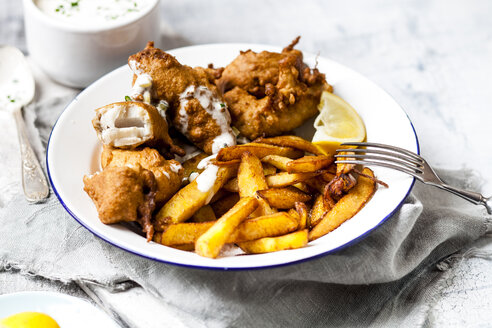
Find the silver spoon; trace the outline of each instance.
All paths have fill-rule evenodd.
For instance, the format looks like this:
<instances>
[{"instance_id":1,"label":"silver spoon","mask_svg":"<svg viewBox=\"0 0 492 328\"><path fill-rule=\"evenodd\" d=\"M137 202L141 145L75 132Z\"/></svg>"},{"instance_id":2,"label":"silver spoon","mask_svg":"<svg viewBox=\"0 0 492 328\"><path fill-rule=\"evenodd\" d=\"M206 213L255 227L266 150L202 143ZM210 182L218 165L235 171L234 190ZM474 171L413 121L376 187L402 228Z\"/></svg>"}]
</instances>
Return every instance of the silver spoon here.
<instances>
[{"instance_id":1,"label":"silver spoon","mask_svg":"<svg viewBox=\"0 0 492 328\"><path fill-rule=\"evenodd\" d=\"M11 112L15 118L20 146L21 153L22 173L22 182L23 188L26 198L29 202L40 202L47 198L49 194L49 187L45 175L29 143L22 115L22 107L30 103L34 96L35 84L27 62L23 54L16 48L9 46L0 46L0 109L5 109Z\"/></svg>"}]
</instances>

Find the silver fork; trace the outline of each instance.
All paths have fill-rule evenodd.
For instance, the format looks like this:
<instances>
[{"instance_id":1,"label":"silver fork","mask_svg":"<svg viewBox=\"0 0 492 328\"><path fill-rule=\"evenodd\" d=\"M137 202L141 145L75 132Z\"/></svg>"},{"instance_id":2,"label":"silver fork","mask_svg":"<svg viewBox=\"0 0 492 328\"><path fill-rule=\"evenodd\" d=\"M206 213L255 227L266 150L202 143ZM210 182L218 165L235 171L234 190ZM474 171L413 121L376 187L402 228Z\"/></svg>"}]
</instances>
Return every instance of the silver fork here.
<instances>
[{"instance_id":1,"label":"silver fork","mask_svg":"<svg viewBox=\"0 0 492 328\"><path fill-rule=\"evenodd\" d=\"M426 160L417 154L402 148L383 144L363 142L351 142L341 144L341 146L353 146L366 147L365 149L361 148L349 149L337 149L336 152L352 152L355 154L337 154L335 163L358 164L369 166L374 165L393 169L411 175L420 181L426 184L431 185L450 192L467 200L475 204L485 206L489 214L492 214L492 197L485 197L479 193L460 189L448 185L441 180Z\"/></svg>"}]
</instances>

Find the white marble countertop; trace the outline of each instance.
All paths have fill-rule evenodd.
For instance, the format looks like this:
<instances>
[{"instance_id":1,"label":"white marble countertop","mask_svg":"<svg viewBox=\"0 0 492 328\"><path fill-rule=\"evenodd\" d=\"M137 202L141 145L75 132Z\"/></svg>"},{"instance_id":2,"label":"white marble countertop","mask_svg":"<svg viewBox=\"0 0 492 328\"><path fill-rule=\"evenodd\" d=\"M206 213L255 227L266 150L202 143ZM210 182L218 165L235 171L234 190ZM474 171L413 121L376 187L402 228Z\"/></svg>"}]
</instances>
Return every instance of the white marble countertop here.
<instances>
[{"instance_id":1,"label":"white marble countertop","mask_svg":"<svg viewBox=\"0 0 492 328\"><path fill-rule=\"evenodd\" d=\"M229 42L247 42L286 46L296 35L302 35L300 49L333 59L363 74L381 86L401 104L412 121L419 138L422 155L433 165L448 168L469 167L481 173L484 183L482 192L486 195L492 194L492 137L490 126L492 122L492 18L492 1L452 1L440 0L392 1L388 0L366 1L229 1L222 0L204 1L183 0L179 1L161 0L163 48L167 49L194 44ZM429 326L483 327L492 325L492 261L481 258L465 258L454 266L452 274L443 277L440 296L429 310ZM23 29L22 9L18 2L0 0L0 44L12 44L26 51ZM47 281L29 281L12 273L1 272L0 277L0 293L29 289L54 289ZM17 154L0 150L0 168L10 176L20 175L9 163L15 162ZM15 131L9 126L13 121L0 111L0 127L13 134L8 139L15 140ZM484 251L492 251L490 234L471 246ZM12 187L5 174L0 180L0 192ZM75 286L63 286L65 292L85 295ZM135 289L129 292L128 297L139 297L143 290ZM124 300L119 300L121 308L130 308ZM103 291L99 291L99 298L110 297ZM160 306L156 303L149 308L155 311ZM135 316L145 316L144 312L135 311Z\"/></svg>"}]
</instances>

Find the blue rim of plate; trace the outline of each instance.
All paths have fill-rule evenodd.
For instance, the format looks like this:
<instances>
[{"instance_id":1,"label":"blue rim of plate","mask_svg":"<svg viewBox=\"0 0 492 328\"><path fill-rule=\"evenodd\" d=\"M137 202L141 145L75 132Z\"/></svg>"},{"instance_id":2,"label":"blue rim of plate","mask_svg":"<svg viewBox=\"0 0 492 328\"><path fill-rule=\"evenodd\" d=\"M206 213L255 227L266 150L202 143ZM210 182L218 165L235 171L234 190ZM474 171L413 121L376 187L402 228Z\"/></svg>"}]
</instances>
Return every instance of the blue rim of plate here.
<instances>
[{"instance_id":1,"label":"blue rim of plate","mask_svg":"<svg viewBox=\"0 0 492 328\"><path fill-rule=\"evenodd\" d=\"M88 226L79 218L73 213L60 196L52 181L48 158L51 138L53 132L60 118L68 107L69 107L95 83L123 66L120 67L102 76L88 86L78 94L74 98L63 110L54 124L49 137L46 149L46 166L49 181L54 193L67 212L81 225L88 230L94 235L108 243L118 248L135 255L162 263L169 264L181 267L196 269L201 269L217 271L235 271L258 270L271 269L301 263L320 258L333 253L357 243L369 235L373 231L380 227L385 222L401 207L414 187L416 178L412 178L412 182L407 192L397 206L376 225L370 230L346 243L328 251L302 259L284 263L271 265L242 268L214 267L185 264L168 261L153 257L124 247L113 241L111 241L104 236L97 233ZM405 110L399 104L399 107L406 116L414 134L418 154L420 155L420 147L418 137L413 124ZM359 73L356 73L362 76L382 90L398 104L394 98L385 90L375 83ZM187 48L198 47L196 46L183 47L170 50L168 51L174 51ZM265 48L272 46L264 45ZM198 46L206 46L211 44L204 45ZM254 46L258 46L256 43ZM346 68L351 69L343 65Z\"/></svg>"}]
</instances>

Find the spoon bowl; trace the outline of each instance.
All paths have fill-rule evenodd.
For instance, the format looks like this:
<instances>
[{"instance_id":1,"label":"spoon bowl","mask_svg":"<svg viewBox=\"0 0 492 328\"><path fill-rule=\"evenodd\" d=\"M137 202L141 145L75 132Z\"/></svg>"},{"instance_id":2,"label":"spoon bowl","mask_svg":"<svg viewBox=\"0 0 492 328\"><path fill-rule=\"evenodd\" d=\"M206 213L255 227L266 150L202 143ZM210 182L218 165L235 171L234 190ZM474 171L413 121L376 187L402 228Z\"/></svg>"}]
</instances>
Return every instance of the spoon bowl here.
<instances>
[{"instance_id":1,"label":"spoon bowl","mask_svg":"<svg viewBox=\"0 0 492 328\"><path fill-rule=\"evenodd\" d=\"M34 153L28 139L22 115L22 107L30 103L34 97L35 89L35 83L28 64L22 52L16 48L9 46L0 46L0 110L7 110L11 112L15 118L20 146L21 153L22 173L22 180L23 188L26 198L30 202L39 202L45 200L49 194L49 188L46 178Z\"/></svg>"}]
</instances>

